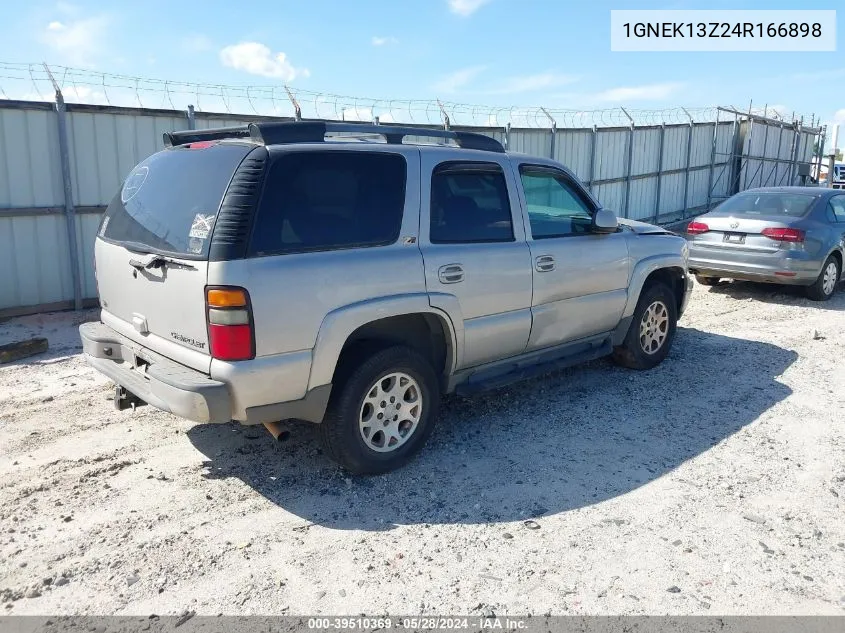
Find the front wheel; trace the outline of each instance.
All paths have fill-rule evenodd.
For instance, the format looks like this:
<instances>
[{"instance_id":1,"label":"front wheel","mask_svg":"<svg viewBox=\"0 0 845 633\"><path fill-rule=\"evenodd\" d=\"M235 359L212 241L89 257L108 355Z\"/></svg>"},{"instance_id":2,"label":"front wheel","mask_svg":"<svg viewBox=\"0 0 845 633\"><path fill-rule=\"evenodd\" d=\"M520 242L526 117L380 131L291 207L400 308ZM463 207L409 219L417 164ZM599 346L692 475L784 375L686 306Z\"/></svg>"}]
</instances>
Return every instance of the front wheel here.
<instances>
[{"instance_id":1,"label":"front wheel","mask_svg":"<svg viewBox=\"0 0 845 633\"><path fill-rule=\"evenodd\" d=\"M677 302L671 290L663 284L656 283L643 290L634 313L627 335L622 344L614 349L613 356L616 363L622 366L639 370L650 369L661 363L667 356L676 331L677 317Z\"/></svg>"},{"instance_id":2,"label":"front wheel","mask_svg":"<svg viewBox=\"0 0 845 633\"><path fill-rule=\"evenodd\" d=\"M819 301L825 301L831 298L833 295L840 276L840 268L838 260L832 255L826 260L818 277L814 283L806 289L807 296L812 300Z\"/></svg>"},{"instance_id":3,"label":"front wheel","mask_svg":"<svg viewBox=\"0 0 845 633\"><path fill-rule=\"evenodd\" d=\"M405 465L424 445L433 428L439 403L439 387L436 374L429 361L416 351L404 346L393 346L368 355L349 357L339 372L340 379L333 389L326 415L320 426L320 435L327 453L349 471L356 474L375 474L387 472Z\"/></svg>"}]
</instances>

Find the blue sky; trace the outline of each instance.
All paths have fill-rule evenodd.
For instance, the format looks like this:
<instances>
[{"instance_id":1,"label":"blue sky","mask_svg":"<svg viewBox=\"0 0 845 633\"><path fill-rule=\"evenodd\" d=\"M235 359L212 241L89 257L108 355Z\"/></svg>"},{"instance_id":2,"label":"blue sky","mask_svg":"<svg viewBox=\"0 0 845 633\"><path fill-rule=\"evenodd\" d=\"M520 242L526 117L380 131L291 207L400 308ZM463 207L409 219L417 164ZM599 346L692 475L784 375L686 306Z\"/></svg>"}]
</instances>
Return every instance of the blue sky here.
<instances>
[{"instance_id":1,"label":"blue sky","mask_svg":"<svg viewBox=\"0 0 845 633\"><path fill-rule=\"evenodd\" d=\"M551 108L631 108L698 107L729 104L745 108L752 98L756 106L768 105L845 122L845 55L841 53L612 53L608 36L611 8L674 9L800 9L805 3L770 0L763 2L712 1L705 3L567 2L551 0L359 0L353 3L327 0L265 0L192 3L155 0L132 2L30 0L23 9L7 13L0 26L0 61L48 63L158 79L223 84L283 85L313 91L377 98L432 98L476 104L543 106ZM836 9L838 3L819 0L811 8ZM0 85L9 96L22 97L17 87L10 88ZM845 11L838 12L838 30L841 35ZM98 99L95 85L84 91Z\"/></svg>"}]
</instances>

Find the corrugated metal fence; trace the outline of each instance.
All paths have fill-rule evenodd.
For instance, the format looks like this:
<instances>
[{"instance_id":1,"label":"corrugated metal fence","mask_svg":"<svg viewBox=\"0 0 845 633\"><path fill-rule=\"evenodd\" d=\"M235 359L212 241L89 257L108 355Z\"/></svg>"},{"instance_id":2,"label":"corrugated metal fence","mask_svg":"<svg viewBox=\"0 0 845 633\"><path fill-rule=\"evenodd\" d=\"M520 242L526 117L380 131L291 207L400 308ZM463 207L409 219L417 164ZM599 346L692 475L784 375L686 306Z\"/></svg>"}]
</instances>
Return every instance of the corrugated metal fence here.
<instances>
[{"instance_id":1,"label":"corrugated metal fence","mask_svg":"<svg viewBox=\"0 0 845 633\"><path fill-rule=\"evenodd\" d=\"M162 147L163 131L240 125L266 117L235 118L231 115L88 105L70 105L0 100L0 317L81 306L96 297L92 250L101 213L133 166ZM797 184L799 164L812 159L813 144L821 131L723 109L729 120L674 125L576 129L471 128L502 141L509 150L554 158L574 170L603 204L624 217L655 222L676 221L707 209L738 190L768 184ZM62 128L66 137L67 175L64 174Z\"/></svg>"}]
</instances>

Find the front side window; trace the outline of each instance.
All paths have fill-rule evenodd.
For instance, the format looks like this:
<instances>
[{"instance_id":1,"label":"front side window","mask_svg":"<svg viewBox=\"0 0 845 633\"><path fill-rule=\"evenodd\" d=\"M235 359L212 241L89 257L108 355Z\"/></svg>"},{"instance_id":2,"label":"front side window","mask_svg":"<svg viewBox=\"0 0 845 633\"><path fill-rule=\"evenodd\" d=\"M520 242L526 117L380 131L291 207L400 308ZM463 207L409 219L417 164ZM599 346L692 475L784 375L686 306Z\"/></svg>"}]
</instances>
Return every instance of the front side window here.
<instances>
[{"instance_id":1,"label":"front side window","mask_svg":"<svg viewBox=\"0 0 845 633\"><path fill-rule=\"evenodd\" d=\"M377 152L360 152L317 151L284 153L270 166L250 245L250 255L257 256L385 245L396 242L400 231L405 201L406 161L401 155Z\"/></svg>"},{"instance_id":2,"label":"front side window","mask_svg":"<svg viewBox=\"0 0 845 633\"><path fill-rule=\"evenodd\" d=\"M511 211L505 177L501 167L495 163L444 163L432 173L430 220L430 243L441 243L505 242L514 240Z\"/></svg>"},{"instance_id":3,"label":"front side window","mask_svg":"<svg viewBox=\"0 0 845 633\"><path fill-rule=\"evenodd\" d=\"M538 239L590 233L592 219L592 206L564 175L553 171L522 166L520 172L533 239Z\"/></svg>"}]
</instances>

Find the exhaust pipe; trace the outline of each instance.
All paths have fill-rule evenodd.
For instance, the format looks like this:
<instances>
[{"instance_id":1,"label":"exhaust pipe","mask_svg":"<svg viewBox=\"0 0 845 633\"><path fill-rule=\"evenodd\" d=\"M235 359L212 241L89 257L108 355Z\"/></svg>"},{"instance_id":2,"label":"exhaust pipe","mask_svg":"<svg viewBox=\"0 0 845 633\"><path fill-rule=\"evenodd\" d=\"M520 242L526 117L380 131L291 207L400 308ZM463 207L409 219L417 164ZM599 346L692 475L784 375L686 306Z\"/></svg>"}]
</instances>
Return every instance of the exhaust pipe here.
<instances>
[{"instance_id":1,"label":"exhaust pipe","mask_svg":"<svg viewBox=\"0 0 845 633\"><path fill-rule=\"evenodd\" d=\"M279 422L267 422L263 423L265 427L277 442L285 442L290 438L291 432L288 426Z\"/></svg>"}]
</instances>

